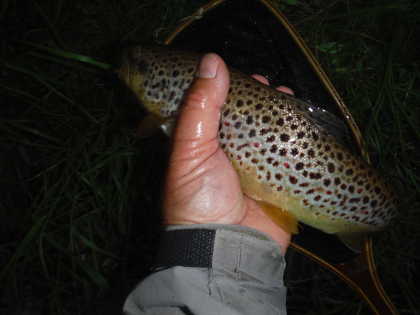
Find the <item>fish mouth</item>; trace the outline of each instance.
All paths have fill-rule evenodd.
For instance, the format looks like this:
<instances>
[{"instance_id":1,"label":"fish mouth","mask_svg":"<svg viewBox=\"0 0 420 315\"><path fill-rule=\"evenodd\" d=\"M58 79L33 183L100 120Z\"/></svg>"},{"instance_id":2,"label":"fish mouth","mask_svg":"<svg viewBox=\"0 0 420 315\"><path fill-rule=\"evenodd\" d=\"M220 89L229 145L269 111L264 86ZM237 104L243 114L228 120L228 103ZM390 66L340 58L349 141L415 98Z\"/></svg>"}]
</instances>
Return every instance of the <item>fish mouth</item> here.
<instances>
[{"instance_id":1,"label":"fish mouth","mask_svg":"<svg viewBox=\"0 0 420 315\"><path fill-rule=\"evenodd\" d=\"M120 58L120 62L118 63L119 65L115 71L115 72L119 78L121 80L129 84L130 78L131 77L130 70L130 62L128 61L128 57L129 53L126 49L121 55Z\"/></svg>"}]
</instances>

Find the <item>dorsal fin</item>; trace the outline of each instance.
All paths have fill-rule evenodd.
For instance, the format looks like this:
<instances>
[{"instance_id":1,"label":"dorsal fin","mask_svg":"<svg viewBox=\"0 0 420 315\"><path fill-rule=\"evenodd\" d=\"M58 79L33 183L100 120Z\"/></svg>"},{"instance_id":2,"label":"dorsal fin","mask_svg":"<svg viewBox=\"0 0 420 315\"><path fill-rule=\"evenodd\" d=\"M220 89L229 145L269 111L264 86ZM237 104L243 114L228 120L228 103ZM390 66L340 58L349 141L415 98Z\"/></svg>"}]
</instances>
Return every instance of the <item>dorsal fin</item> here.
<instances>
[{"instance_id":1,"label":"dorsal fin","mask_svg":"<svg viewBox=\"0 0 420 315\"><path fill-rule=\"evenodd\" d=\"M344 121L332 113L326 110L320 106L309 103L293 97L292 95L288 97L293 98L297 105L299 110L301 110L306 117L316 126L327 134L332 136L341 144L349 148L351 143L351 135L349 129Z\"/></svg>"}]
</instances>

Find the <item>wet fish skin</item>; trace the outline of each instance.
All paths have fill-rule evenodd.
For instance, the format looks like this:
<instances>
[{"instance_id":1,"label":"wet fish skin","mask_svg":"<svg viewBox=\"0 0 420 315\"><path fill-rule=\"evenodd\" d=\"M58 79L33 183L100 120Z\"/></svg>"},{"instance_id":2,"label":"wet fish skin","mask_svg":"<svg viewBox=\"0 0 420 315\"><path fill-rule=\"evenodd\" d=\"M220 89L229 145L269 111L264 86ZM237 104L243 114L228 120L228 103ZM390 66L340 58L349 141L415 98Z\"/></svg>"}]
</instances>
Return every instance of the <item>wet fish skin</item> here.
<instances>
[{"instance_id":1,"label":"wet fish skin","mask_svg":"<svg viewBox=\"0 0 420 315\"><path fill-rule=\"evenodd\" d=\"M240 176L242 190L250 197L283 210L293 215L297 220L326 232L335 234L362 233L376 231L384 228L396 214L395 197L387 185L365 161L350 152L342 143L314 118L310 105L294 97L278 91L260 83L234 69L230 69L230 87L228 97L222 109L219 136L220 144ZM164 119L170 119L176 116L184 94L192 82L200 58L198 54L173 50L160 47L133 47L125 52L119 72L119 77L130 87L147 110L155 115Z\"/></svg>"}]
</instances>

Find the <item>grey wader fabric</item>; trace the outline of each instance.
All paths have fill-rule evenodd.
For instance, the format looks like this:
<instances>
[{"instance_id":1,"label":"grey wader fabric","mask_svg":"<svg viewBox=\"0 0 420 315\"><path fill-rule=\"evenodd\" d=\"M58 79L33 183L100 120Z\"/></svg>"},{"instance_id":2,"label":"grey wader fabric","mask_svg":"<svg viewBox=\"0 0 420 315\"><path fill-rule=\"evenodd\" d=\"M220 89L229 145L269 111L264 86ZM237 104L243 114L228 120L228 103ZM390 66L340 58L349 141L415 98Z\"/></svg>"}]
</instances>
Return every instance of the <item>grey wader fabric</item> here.
<instances>
[{"instance_id":1,"label":"grey wader fabric","mask_svg":"<svg viewBox=\"0 0 420 315\"><path fill-rule=\"evenodd\" d=\"M175 266L156 271L140 282L127 298L124 307L124 314L130 315L147 314L165 315L170 314L197 315L224 314L222 315L257 314L286 314L286 290L283 280L285 265L285 261L278 244L263 233L252 229L235 225L198 224L186 226L170 226L166 230L195 229L212 229L216 230L211 268L202 268Z\"/></svg>"}]
</instances>

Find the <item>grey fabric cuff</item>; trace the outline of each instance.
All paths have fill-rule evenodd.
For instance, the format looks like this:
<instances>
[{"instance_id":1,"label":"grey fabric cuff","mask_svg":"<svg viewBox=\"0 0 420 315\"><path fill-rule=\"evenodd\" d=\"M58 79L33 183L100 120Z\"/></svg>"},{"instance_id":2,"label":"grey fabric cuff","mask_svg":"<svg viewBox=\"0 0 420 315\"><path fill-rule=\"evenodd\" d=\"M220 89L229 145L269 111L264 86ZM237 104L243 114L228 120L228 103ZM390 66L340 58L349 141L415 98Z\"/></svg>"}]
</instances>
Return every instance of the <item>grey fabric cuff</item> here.
<instances>
[{"instance_id":1,"label":"grey fabric cuff","mask_svg":"<svg viewBox=\"0 0 420 315\"><path fill-rule=\"evenodd\" d=\"M274 241L266 234L250 228L237 225L209 224L197 224L193 225L175 225L166 227L167 231L183 230L204 229L215 230L215 235L212 259L212 269L215 276L219 274L225 276L228 274L235 278L242 277L258 279L264 282L268 282L272 285L282 285L283 281L283 273L285 266L285 261L280 248L279 244Z\"/></svg>"}]
</instances>

